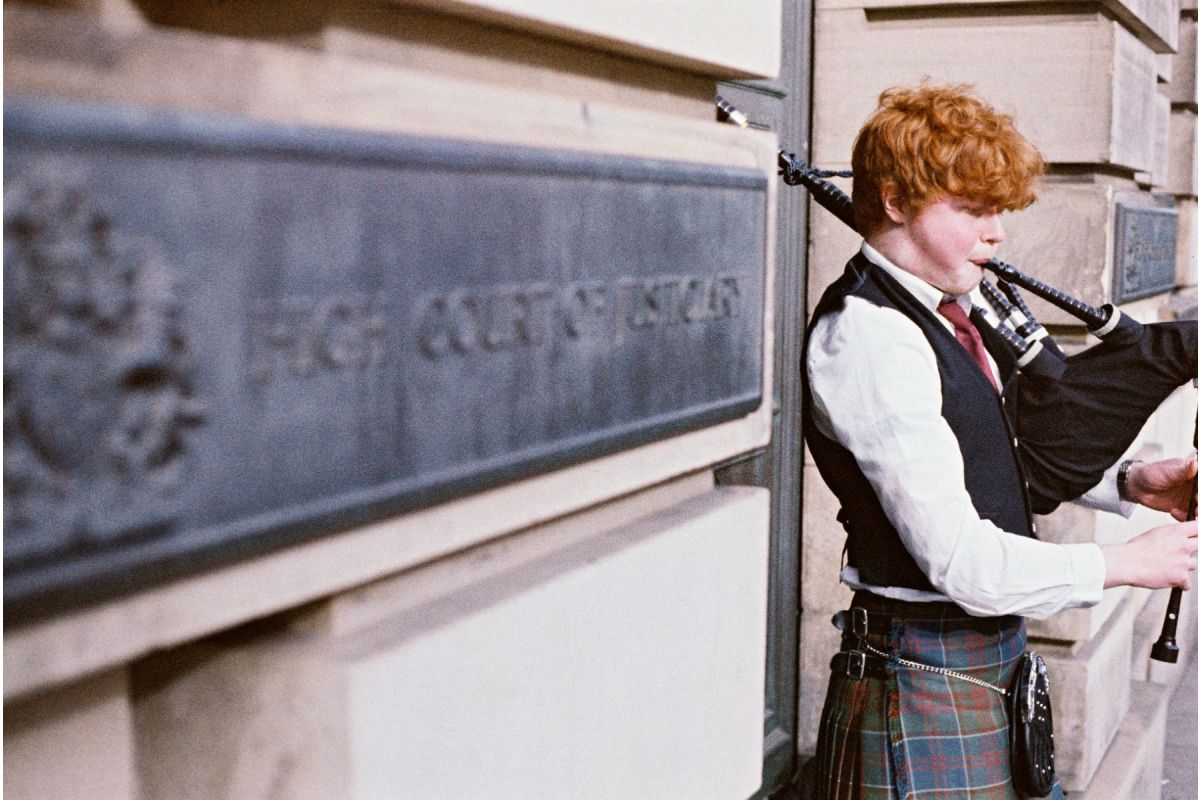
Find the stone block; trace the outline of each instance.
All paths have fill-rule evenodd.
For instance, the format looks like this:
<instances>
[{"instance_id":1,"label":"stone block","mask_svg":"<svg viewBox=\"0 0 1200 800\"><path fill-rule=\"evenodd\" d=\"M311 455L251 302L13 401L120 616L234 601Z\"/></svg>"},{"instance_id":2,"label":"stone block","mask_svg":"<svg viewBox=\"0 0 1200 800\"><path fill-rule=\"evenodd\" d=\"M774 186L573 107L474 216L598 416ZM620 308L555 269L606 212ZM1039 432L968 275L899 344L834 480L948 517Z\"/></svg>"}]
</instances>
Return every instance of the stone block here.
<instances>
[{"instance_id":1,"label":"stone block","mask_svg":"<svg viewBox=\"0 0 1200 800\"><path fill-rule=\"evenodd\" d=\"M830 674L829 661L839 648L841 632L831 624L831 612L804 610L801 615L800 629L798 714L797 719L797 752L810 754L815 752L821 715Z\"/></svg>"},{"instance_id":2,"label":"stone block","mask_svg":"<svg viewBox=\"0 0 1200 800\"><path fill-rule=\"evenodd\" d=\"M808 286L806 300L810 316L825 289L842 274L848 261L858 252L862 239L854 230L840 221L832 213L814 203L810 203L809 230ZM851 183L848 179L837 179L835 183L849 193Z\"/></svg>"},{"instance_id":3,"label":"stone block","mask_svg":"<svg viewBox=\"0 0 1200 800\"><path fill-rule=\"evenodd\" d=\"M1098 4L1114 18L1120 21L1135 35L1157 53L1169 53L1175 50L1178 37L1179 0L1101 0ZM928 13L930 6L925 0L818 0L817 7L823 9L850 8L862 8L879 16L903 17L907 14ZM973 0L943 0L937 4L943 16L970 15L979 4ZM995 8L1024 5L1023 0L993 0L988 4ZM1060 12L1069 11L1065 3L1058 6Z\"/></svg>"},{"instance_id":4,"label":"stone block","mask_svg":"<svg viewBox=\"0 0 1200 800\"><path fill-rule=\"evenodd\" d=\"M1197 21L1196 17L1185 17L1180 20L1180 31L1178 52L1173 58L1169 80L1163 90L1173 104L1184 106L1196 111L1197 99L1196 85Z\"/></svg>"},{"instance_id":5,"label":"stone block","mask_svg":"<svg viewBox=\"0 0 1200 800\"><path fill-rule=\"evenodd\" d=\"M121 670L105 673L77 683L6 705L4 711L3 796L15 800L77 800L81 798L102 798L116 800L134 800L139 797L135 780L133 728L126 673Z\"/></svg>"},{"instance_id":6,"label":"stone block","mask_svg":"<svg viewBox=\"0 0 1200 800\"><path fill-rule=\"evenodd\" d=\"M884 88L898 84L917 84L925 75L938 82L971 83L996 107L1014 114L1018 126L1051 162L1107 164L1139 172L1152 169L1153 147L1145 132L1145 120L1152 118L1156 82L1154 52L1118 22L1097 12L1024 18L1019 16L870 16L861 9L818 9L816 19L813 156L816 163L830 167L847 164L853 139Z\"/></svg>"},{"instance_id":7,"label":"stone block","mask_svg":"<svg viewBox=\"0 0 1200 800\"><path fill-rule=\"evenodd\" d=\"M1155 58L1156 72L1156 76L1161 89L1166 89L1161 85L1170 83L1172 77L1174 64L1177 56L1173 54L1156 54Z\"/></svg>"},{"instance_id":8,"label":"stone block","mask_svg":"<svg viewBox=\"0 0 1200 800\"><path fill-rule=\"evenodd\" d=\"M1087 787L1071 793L1072 800L1157 800L1162 797L1162 782L1164 747L1166 740L1166 726L1170 695L1163 687L1155 684L1135 681L1132 686L1130 708L1122 722L1115 739Z\"/></svg>"},{"instance_id":9,"label":"stone block","mask_svg":"<svg viewBox=\"0 0 1200 800\"><path fill-rule=\"evenodd\" d=\"M1176 200L1176 208L1179 214L1178 246L1176 268L1176 280L1180 287L1197 287L1197 238L1200 233L1197 228L1197 198L1179 196Z\"/></svg>"},{"instance_id":10,"label":"stone block","mask_svg":"<svg viewBox=\"0 0 1200 800\"><path fill-rule=\"evenodd\" d=\"M1003 219L1008 235L1000 250L1000 257L1055 288L1097 307L1111 301L1112 297L1118 205L1133 208L1162 208L1161 198L1136 188L1129 182L1093 175L1070 179L1048 180L1041 188L1038 202L1023 211L1005 215ZM1024 291L1034 313L1043 324L1081 327L1077 319ZM1185 244L1177 236L1176 251Z\"/></svg>"},{"instance_id":11,"label":"stone block","mask_svg":"<svg viewBox=\"0 0 1200 800\"><path fill-rule=\"evenodd\" d=\"M761 780L762 678L765 667L769 496L763 489L727 486L640 516L626 502L599 508L340 595L292 614L277 616L142 660L133 671L142 800L279 796L292 798L645 796L672 793L734 798L750 795Z\"/></svg>"},{"instance_id":12,"label":"stone block","mask_svg":"<svg viewBox=\"0 0 1200 800\"><path fill-rule=\"evenodd\" d=\"M1177 50L1181 40L1180 19L1180 0L1109 0L1101 4L1133 32L1149 47L1157 53L1168 53Z\"/></svg>"},{"instance_id":13,"label":"stone block","mask_svg":"<svg viewBox=\"0 0 1200 800\"><path fill-rule=\"evenodd\" d=\"M1159 190L1166 185L1169 179L1170 158L1169 145L1171 102L1162 92L1156 92L1153 104L1153 160L1151 170L1145 173L1138 173L1136 177L1139 183Z\"/></svg>"},{"instance_id":14,"label":"stone block","mask_svg":"<svg viewBox=\"0 0 1200 800\"><path fill-rule=\"evenodd\" d=\"M1197 197L1196 112L1185 108L1172 109L1169 128L1170 158L1166 190L1174 195L1192 197Z\"/></svg>"},{"instance_id":15,"label":"stone block","mask_svg":"<svg viewBox=\"0 0 1200 800\"><path fill-rule=\"evenodd\" d=\"M762 717L769 498L765 490L730 486L668 512L615 530L592 530L577 524L566 530L562 549L419 602L360 631L338 634L347 682L347 738L354 744L351 762L358 797L634 797L669 796L748 797L761 782Z\"/></svg>"},{"instance_id":16,"label":"stone block","mask_svg":"<svg viewBox=\"0 0 1200 800\"><path fill-rule=\"evenodd\" d=\"M1035 648L1046 658L1050 678L1055 721L1056 763L1059 776L1067 792L1086 788L1099 766L1129 707L1130 695L1130 653L1133 625L1132 608L1124 602L1100 633L1083 647L1075 650L1042 643Z\"/></svg>"},{"instance_id":17,"label":"stone block","mask_svg":"<svg viewBox=\"0 0 1200 800\"><path fill-rule=\"evenodd\" d=\"M841 505L822 479L815 465L805 464L804 469L802 526L801 593L801 607L807 611L831 614L848 606L852 593L839 579L843 559L842 555L847 533L835 519Z\"/></svg>"},{"instance_id":18,"label":"stone block","mask_svg":"<svg viewBox=\"0 0 1200 800\"><path fill-rule=\"evenodd\" d=\"M131 669L137 740L137 767L142 800L236 800L240 798L277 796L306 800L349 800L349 779L339 671L324 639L292 628L289 620L275 618L263 623L253 623L140 660Z\"/></svg>"}]
</instances>

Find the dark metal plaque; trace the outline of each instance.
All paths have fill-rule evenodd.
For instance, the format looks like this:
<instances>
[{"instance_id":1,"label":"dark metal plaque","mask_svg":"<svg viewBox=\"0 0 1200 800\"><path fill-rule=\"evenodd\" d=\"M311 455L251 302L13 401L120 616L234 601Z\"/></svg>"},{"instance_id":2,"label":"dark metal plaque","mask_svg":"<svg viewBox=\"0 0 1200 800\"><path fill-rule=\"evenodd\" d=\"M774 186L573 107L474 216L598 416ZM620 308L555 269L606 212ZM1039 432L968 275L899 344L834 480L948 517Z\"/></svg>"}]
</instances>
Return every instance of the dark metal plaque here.
<instances>
[{"instance_id":1,"label":"dark metal plaque","mask_svg":"<svg viewBox=\"0 0 1200 800\"><path fill-rule=\"evenodd\" d=\"M1178 225L1178 213L1175 209L1137 206L1118 203L1116 207L1116 232L1115 236L1113 302L1118 304L1170 290L1176 285L1176 249Z\"/></svg>"},{"instance_id":2,"label":"dark metal plaque","mask_svg":"<svg viewBox=\"0 0 1200 800\"><path fill-rule=\"evenodd\" d=\"M131 109L96 108L19 98L6 101L4 162L5 612L7 622L122 592L370 520L749 413L762 401L766 177L753 170L309 128Z\"/></svg>"}]
</instances>

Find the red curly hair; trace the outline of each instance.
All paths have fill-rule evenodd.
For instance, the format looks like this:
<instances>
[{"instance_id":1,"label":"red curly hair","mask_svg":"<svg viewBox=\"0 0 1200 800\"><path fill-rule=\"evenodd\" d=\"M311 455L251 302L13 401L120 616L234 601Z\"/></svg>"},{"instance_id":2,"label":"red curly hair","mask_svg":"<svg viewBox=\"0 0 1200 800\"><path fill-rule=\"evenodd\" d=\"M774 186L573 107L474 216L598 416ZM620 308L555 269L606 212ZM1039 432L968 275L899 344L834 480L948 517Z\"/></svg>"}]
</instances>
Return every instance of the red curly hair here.
<instances>
[{"instance_id":1,"label":"red curly hair","mask_svg":"<svg viewBox=\"0 0 1200 800\"><path fill-rule=\"evenodd\" d=\"M965 85L938 86L924 83L917 87L890 87L880 95L878 108L867 120L854 143L852 159L854 207L857 229L865 235L872 233L887 220L881 196L886 189L894 191L897 205L908 213L918 213L929 204L948 196L961 197L1003 211L1025 208L1036 200L1035 183L1046 167L1039 151L1015 129L1012 118L993 109Z\"/></svg>"}]
</instances>

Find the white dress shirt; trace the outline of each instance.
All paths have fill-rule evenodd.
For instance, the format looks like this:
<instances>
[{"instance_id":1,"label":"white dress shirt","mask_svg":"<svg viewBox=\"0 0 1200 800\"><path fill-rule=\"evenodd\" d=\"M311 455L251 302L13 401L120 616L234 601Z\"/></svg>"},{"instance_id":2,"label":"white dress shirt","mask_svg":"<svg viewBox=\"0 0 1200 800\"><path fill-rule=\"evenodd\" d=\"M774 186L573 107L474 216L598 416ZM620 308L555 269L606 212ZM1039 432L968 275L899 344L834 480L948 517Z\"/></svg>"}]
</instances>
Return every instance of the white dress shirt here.
<instances>
[{"instance_id":1,"label":"white dress shirt","mask_svg":"<svg viewBox=\"0 0 1200 800\"><path fill-rule=\"evenodd\" d=\"M850 451L878 496L891 524L935 591L863 585L854 567L844 567L841 578L847 586L898 599L921 601L951 600L973 615L988 616L1015 614L1042 619L1062 609L1092 605L1100 601L1106 569L1097 544L1056 544L1007 533L978 515L965 486L963 460L958 441L942 414L941 382L933 349L919 327L900 311L851 296L840 311L825 315L813 329L806 362L817 429ZM863 255L888 273L952 331L952 325L935 311L944 299L942 291L900 269L864 242ZM1117 498L1114 467L1079 503L1129 515L1133 507ZM972 304L987 308L977 290L956 300L969 312Z\"/></svg>"}]
</instances>

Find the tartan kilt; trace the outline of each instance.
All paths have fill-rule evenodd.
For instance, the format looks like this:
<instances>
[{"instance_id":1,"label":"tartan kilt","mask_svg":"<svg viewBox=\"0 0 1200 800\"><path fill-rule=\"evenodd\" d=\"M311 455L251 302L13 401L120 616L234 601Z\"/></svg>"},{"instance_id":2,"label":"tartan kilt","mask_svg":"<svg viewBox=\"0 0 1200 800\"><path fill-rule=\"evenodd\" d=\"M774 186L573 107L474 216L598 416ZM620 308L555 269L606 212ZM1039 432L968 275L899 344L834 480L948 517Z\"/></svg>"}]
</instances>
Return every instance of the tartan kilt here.
<instances>
[{"instance_id":1,"label":"tartan kilt","mask_svg":"<svg viewBox=\"0 0 1200 800\"><path fill-rule=\"evenodd\" d=\"M827 800L1018 800L1010 779L1009 735L1004 696L992 690L958 678L907 667L888 665L885 678L854 678L831 673L819 734L815 761L817 797ZM952 603L905 603L858 592L853 605L894 617L891 632L865 637L874 648L911 661L958 671L997 686L1008 688L1026 644L1025 620L1014 616L991 618L971 617ZM857 638L846 632L842 650L855 649ZM1063 796L1057 784L1052 797Z\"/></svg>"}]
</instances>

